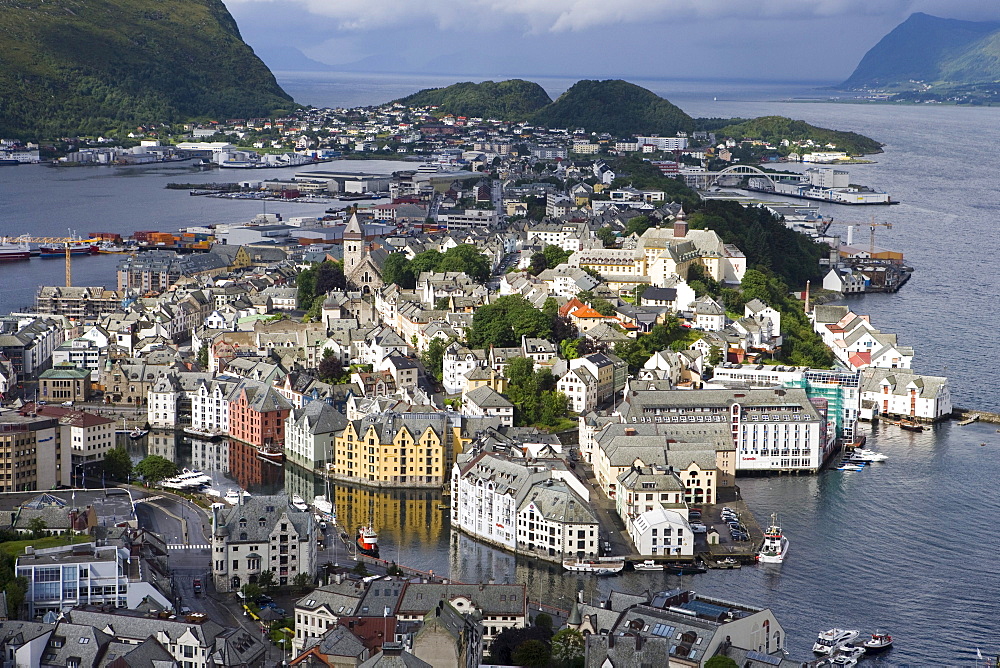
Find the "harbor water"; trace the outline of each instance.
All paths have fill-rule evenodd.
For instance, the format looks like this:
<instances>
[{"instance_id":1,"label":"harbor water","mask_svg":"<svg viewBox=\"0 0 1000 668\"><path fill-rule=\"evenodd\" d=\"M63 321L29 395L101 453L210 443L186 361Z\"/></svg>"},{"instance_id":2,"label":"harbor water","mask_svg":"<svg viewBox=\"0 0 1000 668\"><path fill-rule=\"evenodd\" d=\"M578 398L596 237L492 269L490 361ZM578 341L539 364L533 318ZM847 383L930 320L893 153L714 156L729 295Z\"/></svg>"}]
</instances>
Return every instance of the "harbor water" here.
<instances>
[{"instance_id":1,"label":"harbor water","mask_svg":"<svg viewBox=\"0 0 1000 668\"><path fill-rule=\"evenodd\" d=\"M1000 475L1000 436L991 425L948 423L918 434L879 424L871 430L869 446L889 454L889 461L855 473L830 471L814 476L739 479L743 496L759 518L777 510L791 547L785 564L680 577L657 573L630 573L602 579L565 574L558 566L519 559L451 532L440 491L372 491L336 485L337 513L350 531L367 519L372 507L384 557L466 581L524 582L531 597L567 609L578 590L590 601L603 600L611 589L636 592L681 586L717 596L773 608L787 632L793 658L806 659L817 631L832 627L888 630L898 641L881 665L972 665L979 647L986 655L1000 652L994 626L1000 607L996 597L999 540L988 524L999 502L993 486ZM724 100L722 92L671 96L670 89L655 89L695 116L789 115L821 126L858 131L886 143L886 153L874 157L878 164L848 166L852 181L884 189L903 204L871 210L823 205L822 210L839 222L864 223L871 214L894 227L877 231L877 245L903 252L916 273L900 293L853 298L847 303L916 351L916 370L950 377L955 404L998 412L1000 400L994 390L999 349L993 336L998 287L993 271L1000 243L994 224L1000 201L991 170L990 137L1000 121L1000 109L933 106L888 106ZM145 169L124 174L113 168L62 170L23 166L0 171L0 225L4 234L110 231L169 230L188 225L245 220L260 211L260 203L208 199L162 189L167 181L224 180L224 175ZM174 448L178 463L227 469L225 480L264 492L282 488L304 496L323 492L323 482L293 465L257 469L243 452L204 454L190 442L154 444L154 433L145 447ZM0 311L29 304L38 285L57 283L63 275L58 260L32 260L0 267ZM74 261L75 284L114 284L116 257L105 256ZM321 210L284 205L287 215L319 214ZM364 162L363 171L375 171L376 163ZM270 177L257 173L230 179ZM867 238L866 227L855 238Z\"/></svg>"}]
</instances>

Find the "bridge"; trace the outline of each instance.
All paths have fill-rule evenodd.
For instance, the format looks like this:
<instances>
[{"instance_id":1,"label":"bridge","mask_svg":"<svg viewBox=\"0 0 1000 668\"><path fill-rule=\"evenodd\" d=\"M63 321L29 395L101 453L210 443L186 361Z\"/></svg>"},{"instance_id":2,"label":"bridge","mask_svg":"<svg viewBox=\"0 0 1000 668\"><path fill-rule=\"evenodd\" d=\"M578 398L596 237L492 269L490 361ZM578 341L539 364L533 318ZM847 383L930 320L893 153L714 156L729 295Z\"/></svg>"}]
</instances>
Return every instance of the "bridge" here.
<instances>
[{"instance_id":1,"label":"bridge","mask_svg":"<svg viewBox=\"0 0 1000 668\"><path fill-rule=\"evenodd\" d=\"M721 178L728 176L735 176L741 179L745 176L753 176L765 178L772 190L778 181L793 179L798 180L802 176L798 174L782 174L768 173L752 165L736 164L716 172L698 172L681 174L685 182L688 186L698 189L705 190L717 184Z\"/></svg>"}]
</instances>

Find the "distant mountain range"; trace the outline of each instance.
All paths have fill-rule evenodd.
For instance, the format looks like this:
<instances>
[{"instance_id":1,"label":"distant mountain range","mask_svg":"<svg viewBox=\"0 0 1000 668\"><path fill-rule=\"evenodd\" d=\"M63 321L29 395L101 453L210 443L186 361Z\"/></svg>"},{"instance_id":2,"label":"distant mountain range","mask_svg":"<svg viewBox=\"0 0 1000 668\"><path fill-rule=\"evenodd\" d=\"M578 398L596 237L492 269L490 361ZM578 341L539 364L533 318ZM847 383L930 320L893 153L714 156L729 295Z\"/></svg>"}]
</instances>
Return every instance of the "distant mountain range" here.
<instances>
[{"instance_id":1,"label":"distant mountain range","mask_svg":"<svg viewBox=\"0 0 1000 668\"><path fill-rule=\"evenodd\" d=\"M235 22L221 0L61 0L57 2L22 0L0 3L0 46L0 136L27 139L105 133L112 130L162 122L255 117L295 108L294 102L279 86L271 72L243 41Z\"/></svg>"},{"instance_id":2,"label":"distant mountain range","mask_svg":"<svg viewBox=\"0 0 1000 668\"><path fill-rule=\"evenodd\" d=\"M409 106L438 106L441 111L455 115L497 118L510 121L524 121L551 127L584 128L588 131L606 132L619 136L642 134L672 135L679 131L691 131L694 127L694 120L675 105L644 88L621 80L578 81L554 102L537 83L516 79L498 82L489 81L478 84L466 82L442 88L424 90L396 101Z\"/></svg>"},{"instance_id":3,"label":"distant mountain range","mask_svg":"<svg viewBox=\"0 0 1000 668\"><path fill-rule=\"evenodd\" d=\"M884 37L866 53L853 73L840 87L848 89L871 88L885 89L914 87L914 81L929 84L956 85L999 81L1000 77L1000 22L975 22L941 18L922 13L914 13Z\"/></svg>"}]
</instances>

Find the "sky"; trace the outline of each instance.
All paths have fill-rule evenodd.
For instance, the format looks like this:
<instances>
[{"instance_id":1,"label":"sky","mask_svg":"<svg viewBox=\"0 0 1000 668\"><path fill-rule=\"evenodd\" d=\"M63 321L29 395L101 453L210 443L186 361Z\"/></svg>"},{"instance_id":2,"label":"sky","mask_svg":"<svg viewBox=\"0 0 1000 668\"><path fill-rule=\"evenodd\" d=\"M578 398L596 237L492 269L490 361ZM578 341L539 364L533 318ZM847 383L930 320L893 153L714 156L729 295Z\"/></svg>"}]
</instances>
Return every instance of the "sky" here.
<instances>
[{"instance_id":1,"label":"sky","mask_svg":"<svg viewBox=\"0 0 1000 668\"><path fill-rule=\"evenodd\" d=\"M496 79L518 76L558 76L586 78L732 79L779 81L839 82L847 78L867 50L914 11L964 20L1000 20L999 0L223 0L237 21L244 38L273 70L309 69L309 59L337 71L468 75Z\"/></svg>"}]
</instances>

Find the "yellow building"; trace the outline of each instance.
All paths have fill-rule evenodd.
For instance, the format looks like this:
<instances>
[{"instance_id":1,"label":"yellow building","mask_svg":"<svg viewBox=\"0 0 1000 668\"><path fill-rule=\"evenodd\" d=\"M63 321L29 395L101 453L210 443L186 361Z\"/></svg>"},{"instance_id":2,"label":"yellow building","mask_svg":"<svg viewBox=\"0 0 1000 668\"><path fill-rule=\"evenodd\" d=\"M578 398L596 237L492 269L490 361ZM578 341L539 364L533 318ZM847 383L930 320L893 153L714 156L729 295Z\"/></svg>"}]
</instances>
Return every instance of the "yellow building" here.
<instances>
[{"instance_id":1,"label":"yellow building","mask_svg":"<svg viewBox=\"0 0 1000 668\"><path fill-rule=\"evenodd\" d=\"M329 473L338 478L376 486L439 486L443 484L456 454L462 451L463 441L458 428L449 424L447 416L442 413L409 413L371 416L349 422L343 431L335 437L333 462Z\"/></svg>"}]
</instances>

